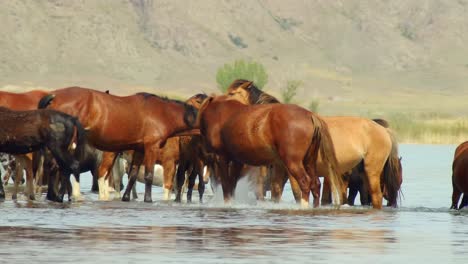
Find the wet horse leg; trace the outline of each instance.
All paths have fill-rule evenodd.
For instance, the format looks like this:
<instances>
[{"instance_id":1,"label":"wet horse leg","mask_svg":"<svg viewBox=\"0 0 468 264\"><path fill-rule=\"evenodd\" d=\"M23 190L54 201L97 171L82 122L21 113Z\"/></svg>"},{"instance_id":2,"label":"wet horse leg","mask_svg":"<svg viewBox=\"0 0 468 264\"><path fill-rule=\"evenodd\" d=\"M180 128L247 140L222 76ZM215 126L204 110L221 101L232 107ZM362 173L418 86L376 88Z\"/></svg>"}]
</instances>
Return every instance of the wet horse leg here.
<instances>
[{"instance_id":1,"label":"wet horse leg","mask_svg":"<svg viewBox=\"0 0 468 264\"><path fill-rule=\"evenodd\" d=\"M42 188L44 176L44 159L45 159L44 155L43 150L42 150L35 152L33 155L33 174L35 175L36 183L36 193L38 193L42 196Z\"/></svg>"},{"instance_id":2,"label":"wet horse leg","mask_svg":"<svg viewBox=\"0 0 468 264\"><path fill-rule=\"evenodd\" d=\"M368 182L369 184L369 191L371 196L372 204L373 208L377 209L381 209L382 207L382 202L383 196L380 184L380 176L382 172L383 167L383 163L380 167L378 164L370 164L370 162L365 162L364 164Z\"/></svg>"},{"instance_id":3,"label":"wet horse leg","mask_svg":"<svg viewBox=\"0 0 468 264\"><path fill-rule=\"evenodd\" d=\"M452 179L453 192L452 195L452 204L450 208L451 209L459 210L458 209L458 204L460 197L462 193L458 187L457 187ZM466 196L465 194L464 197Z\"/></svg>"},{"instance_id":4,"label":"wet horse leg","mask_svg":"<svg viewBox=\"0 0 468 264\"><path fill-rule=\"evenodd\" d=\"M5 199L5 194L3 182L3 178L2 180L0 176L0 201L4 201ZM1 172L0 175L1 177Z\"/></svg>"},{"instance_id":5,"label":"wet horse leg","mask_svg":"<svg viewBox=\"0 0 468 264\"><path fill-rule=\"evenodd\" d=\"M30 200L35 200L35 195L34 180L34 176L32 168L32 155L24 155L24 157L23 157L26 175L26 191L25 193Z\"/></svg>"},{"instance_id":6,"label":"wet horse leg","mask_svg":"<svg viewBox=\"0 0 468 264\"><path fill-rule=\"evenodd\" d=\"M202 168L201 169L202 164L200 164L200 161L193 161L193 163L192 167L193 167L189 176L188 186L187 197L187 202L192 202L192 196L193 190L197 176L199 176L199 183L198 187L200 203L202 201L202 197L204 192L204 186Z\"/></svg>"},{"instance_id":7,"label":"wet horse leg","mask_svg":"<svg viewBox=\"0 0 468 264\"><path fill-rule=\"evenodd\" d=\"M188 169L190 164L188 160L183 159L181 160L180 160L177 168L176 177L176 188L177 190L176 195L175 202L181 202L182 192L182 188L184 184L185 180L185 174Z\"/></svg>"},{"instance_id":8,"label":"wet horse leg","mask_svg":"<svg viewBox=\"0 0 468 264\"><path fill-rule=\"evenodd\" d=\"M238 180L241 178L241 170L242 172L243 165L242 163L234 162L234 161L230 163L228 167L228 178L230 183L227 185L229 185L228 192L231 195L228 197L232 197L234 196Z\"/></svg>"},{"instance_id":9,"label":"wet horse leg","mask_svg":"<svg viewBox=\"0 0 468 264\"><path fill-rule=\"evenodd\" d=\"M116 158L116 154L112 152L104 152L102 161L99 167L98 174L99 197L99 200L105 200L103 201L109 200L109 175L113 165Z\"/></svg>"},{"instance_id":10,"label":"wet horse leg","mask_svg":"<svg viewBox=\"0 0 468 264\"><path fill-rule=\"evenodd\" d=\"M171 159L170 160L166 160L162 162L163 172L163 189L164 193L163 200L167 201L171 199L171 195L173 191L174 186L174 178L176 171L176 164L175 160ZM154 173L154 168L153 171Z\"/></svg>"},{"instance_id":11,"label":"wet horse leg","mask_svg":"<svg viewBox=\"0 0 468 264\"><path fill-rule=\"evenodd\" d=\"M308 207L309 203L309 199L311 188L311 180L312 180L308 174L302 163L302 161L289 161L285 163L287 168L289 172L298 182L300 186L301 190L301 207L306 208Z\"/></svg>"},{"instance_id":12,"label":"wet horse leg","mask_svg":"<svg viewBox=\"0 0 468 264\"><path fill-rule=\"evenodd\" d=\"M130 194L135 184L139 170L141 164L143 159L143 153L142 153L135 151L133 155L128 174L129 174L129 178L127 186L123 196L122 197L122 201L130 201Z\"/></svg>"},{"instance_id":13,"label":"wet horse leg","mask_svg":"<svg viewBox=\"0 0 468 264\"><path fill-rule=\"evenodd\" d=\"M323 189L322 193L321 202L322 206L331 204L332 203L332 199L330 183L328 177L324 177L323 184Z\"/></svg>"},{"instance_id":14,"label":"wet horse leg","mask_svg":"<svg viewBox=\"0 0 468 264\"><path fill-rule=\"evenodd\" d=\"M459 208L459 210L463 208L468 205L468 194L464 194L460 205Z\"/></svg>"},{"instance_id":15,"label":"wet horse leg","mask_svg":"<svg viewBox=\"0 0 468 264\"><path fill-rule=\"evenodd\" d=\"M143 161L145 168L145 191L144 202L148 203L152 203L152 186L154 174L154 166L156 159L155 146L145 146L145 152Z\"/></svg>"},{"instance_id":16,"label":"wet horse leg","mask_svg":"<svg viewBox=\"0 0 468 264\"><path fill-rule=\"evenodd\" d=\"M224 202L227 203L232 199L233 192L234 186L236 183L232 179L231 175L229 175L229 161L222 157L219 157L218 160L215 165L216 167L216 173L217 175L220 179L223 192Z\"/></svg>"},{"instance_id":17,"label":"wet horse leg","mask_svg":"<svg viewBox=\"0 0 468 264\"><path fill-rule=\"evenodd\" d=\"M286 168L281 164L275 164L273 167L273 175L271 175L271 200L277 203L280 202L284 188L284 186L286 183L288 179L288 173Z\"/></svg>"},{"instance_id":18,"label":"wet horse leg","mask_svg":"<svg viewBox=\"0 0 468 264\"><path fill-rule=\"evenodd\" d=\"M198 177L199 181L198 185L199 201L201 203L203 203L203 197L205 189L205 184L203 172L204 170L203 162L202 161L198 159L197 165Z\"/></svg>"},{"instance_id":19,"label":"wet horse leg","mask_svg":"<svg viewBox=\"0 0 468 264\"><path fill-rule=\"evenodd\" d=\"M11 175L14 175L14 187L12 197L13 200L16 200L20 182L23 177L23 169L22 164L19 158L17 158L15 164L14 168L12 168L12 171L15 173Z\"/></svg>"}]
</instances>

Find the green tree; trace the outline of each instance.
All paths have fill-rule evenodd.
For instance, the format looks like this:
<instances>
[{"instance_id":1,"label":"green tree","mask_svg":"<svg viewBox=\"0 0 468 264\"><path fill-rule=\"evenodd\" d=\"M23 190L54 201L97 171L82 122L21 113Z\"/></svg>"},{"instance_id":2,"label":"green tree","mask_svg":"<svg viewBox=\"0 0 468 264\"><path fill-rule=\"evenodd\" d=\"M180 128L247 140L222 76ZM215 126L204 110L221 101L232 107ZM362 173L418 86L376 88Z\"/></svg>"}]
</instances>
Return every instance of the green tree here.
<instances>
[{"instance_id":1,"label":"green tree","mask_svg":"<svg viewBox=\"0 0 468 264\"><path fill-rule=\"evenodd\" d=\"M284 103L289 104L287 103L292 103L294 97L296 96L298 88L302 85L302 81L300 80L288 80L287 79L286 84L281 90L281 95Z\"/></svg>"},{"instance_id":2,"label":"green tree","mask_svg":"<svg viewBox=\"0 0 468 264\"><path fill-rule=\"evenodd\" d=\"M268 80L268 75L266 72L265 67L261 64L253 61L237 60L230 64L225 64L217 70L216 79L219 88L224 94L227 90L227 89L232 82L237 79L244 79L249 80L254 82L259 89L263 89Z\"/></svg>"}]
</instances>

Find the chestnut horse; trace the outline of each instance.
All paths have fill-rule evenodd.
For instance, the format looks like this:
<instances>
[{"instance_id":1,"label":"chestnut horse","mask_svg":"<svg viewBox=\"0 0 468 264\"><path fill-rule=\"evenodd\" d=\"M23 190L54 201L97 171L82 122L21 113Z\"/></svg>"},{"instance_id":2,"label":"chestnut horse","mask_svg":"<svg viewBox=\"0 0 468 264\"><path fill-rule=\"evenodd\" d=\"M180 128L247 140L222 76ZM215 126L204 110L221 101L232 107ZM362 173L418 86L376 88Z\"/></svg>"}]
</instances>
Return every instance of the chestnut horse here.
<instances>
[{"instance_id":1,"label":"chestnut horse","mask_svg":"<svg viewBox=\"0 0 468 264\"><path fill-rule=\"evenodd\" d=\"M381 176L383 176L383 183L389 202L392 206L396 207L401 183L399 165L398 146L391 130L371 120L357 117L321 117L327 125L332 139L339 165L338 170L344 172L350 171L361 162L364 164L365 180L370 189L370 193L372 200L372 204L374 208L382 208ZM248 105L271 101L273 97L259 90L252 82L245 80L236 80L228 89L229 97L243 103ZM329 203L329 191L326 166L322 161L322 157L319 157L317 166L318 170L318 175L325 176L324 192L322 196L322 204ZM283 186L287 180L285 173L275 173L273 178L272 195L275 193L281 195ZM294 178L290 178L292 189L296 190L295 194L296 200L299 197L298 186ZM346 201L346 185L341 191L341 201ZM319 184L315 187L320 188Z\"/></svg>"},{"instance_id":2,"label":"chestnut horse","mask_svg":"<svg viewBox=\"0 0 468 264\"><path fill-rule=\"evenodd\" d=\"M90 89L78 87L70 87L57 90L41 99L40 108L48 107L62 111L78 118L88 132L88 141L100 150L116 152L128 150L135 150L133 161L135 165L145 164L145 202L152 202L151 192L154 166L156 159L157 150L163 146L168 138L178 133L192 129L197 113L195 108L182 102L161 97L147 93L139 93L134 95L122 97ZM109 200L106 175L112 165L108 168L99 171L100 200ZM130 192L135 181L137 171L132 170L127 188L122 198L123 201L130 201Z\"/></svg>"},{"instance_id":3,"label":"chestnut horse","mask_svg":"<svg viewBox=\"0 0 468 264\"><path fill-rule=\"evenodd\" d=\"M33 90L28 92L20 93L15 93L0 91L0 106L6 107L12 110L33 110L37 109L37 105L39 101L48 92L40 90ZM18 165L17 172L22 175L18 175L18 180L22 178L23 170L23 166L26 172L26 178L27 190L31 190L32 187L32 193L27 195L29 199L34 199L33 176L32 159L32 155L17 155ZM13 193L13 199L17 199L16 198L19 182L20 181L14 180L15 186Z\"/></svg>"},{"instance_id":4,"label":"chestnut horse","mask_svg":"<svg viewBox=\"0 0 468 264\"><path fill-rule=\"evenodd\" d=\"M302 193L301 206L308 207L310 190L314 190L318 180L316 169L317 158L320 153L328 168L330 178L334 192L335 201L339 202L340 198L338 194L341 189L341 174L337 172L337 164L332 142L326 125L320 117L296 105L273 104L257 105L245 105L226 96L220 96L207 98L201 106L197 120L202 135L210 150L219 155L218 170L220 172L222 188L225 201L229 201L233 195L243 164L258 166L274 164L285 166L289 172L299 183ZM318 201L317 193L313 193L314 197ZM314 207L319 205L314 202Z\"/></svg>"},{"instance_id":5,"label":"chestnut horse","mask_svg":"<svg viewBox=\"0 0 468 264\"><path fill-rule=\"evenodd\" d=\"M452 168L452 184L453 188L452 201L451 209L455 209L459 210L468 205L468 141L461 144L456 148ZM462 202L458 205L461 194L463 194Z\"/></svg>"},{"instance_id":6,"label":"chestnut horse","mask_svg":"<svg viewBox=\"0 0 468 264\"><path fill-rule=\"evenodd\" d=\"M81 153L84 144L84 130L79 122L74 118L66 114L57 111L49 110L15 111L0 106L0 122L2 125L0 128L0 152L4 152L12 154L24 154L41 150L47 148L52 154L57 161L63 174L68 173L73 173L76 177L79 173L79 163L75 156L69 153L73 143L76 145L75 153L78 158ZM65 190L65 185L62 184L62 189L58 201L62 201ZM33 185L28 186L27 194L31 195L33 192ZM67 179L62 179L62 183Z\"/></svg>"}]
</instances>

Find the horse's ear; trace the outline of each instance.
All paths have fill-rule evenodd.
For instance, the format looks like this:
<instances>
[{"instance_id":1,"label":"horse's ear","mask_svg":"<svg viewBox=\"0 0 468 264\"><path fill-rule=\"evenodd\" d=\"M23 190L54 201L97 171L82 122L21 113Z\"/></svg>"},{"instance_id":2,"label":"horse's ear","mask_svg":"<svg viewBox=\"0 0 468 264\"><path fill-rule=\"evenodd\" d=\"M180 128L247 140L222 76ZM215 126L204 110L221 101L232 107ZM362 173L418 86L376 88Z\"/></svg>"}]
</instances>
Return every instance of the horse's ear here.
<instances>
[{"instance_id":1,"label":"horse's ear","mask_svg":"<svg viewBox=\"0 0 468 264\"><path fill-rule=\"evenodd\" d=\"M246 82L239 87L243 89L247 89L251 88L251 87L253 83L253 81L248 81Z\"/></svg>"}]
</instances>

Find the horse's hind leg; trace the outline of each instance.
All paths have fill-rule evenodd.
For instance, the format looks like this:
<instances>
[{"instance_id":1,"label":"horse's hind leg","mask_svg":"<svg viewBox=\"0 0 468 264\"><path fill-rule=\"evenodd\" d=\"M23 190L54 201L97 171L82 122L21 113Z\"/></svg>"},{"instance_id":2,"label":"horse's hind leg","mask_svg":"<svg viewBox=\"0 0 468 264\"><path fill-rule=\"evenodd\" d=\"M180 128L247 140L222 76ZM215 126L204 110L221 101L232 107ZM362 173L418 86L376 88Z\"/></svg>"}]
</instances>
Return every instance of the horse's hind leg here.
<instances>
[{"instance_id":1,"label":"horse's hind leg","mask_svg":"<svg viewBox=\"0 0 468 264\"><path fill-rule=\"evenodd\" d=\"M182 194L182 188L184 184L185 180L185 174L188 169L190 164L189 163L187 160L183 159L179 161L179 162L176 173L176 195L175 202L181 202Z\"/></svg>"},{"instance_id":2,"label":"horse's hind leg","mask_svg":"<svg viewBox=\"0 0 468 264\"><path fill-rule=\"evenodd\" d=\"M303 162L291 162L293 161L286 163L286 167L287 167L291 176L295 178L298 182L300 186L301 190L301 207L306 208L309 206L309 199L311 187L311 180L304 167L302 163Z\"/></svg>"}]
</instances>

